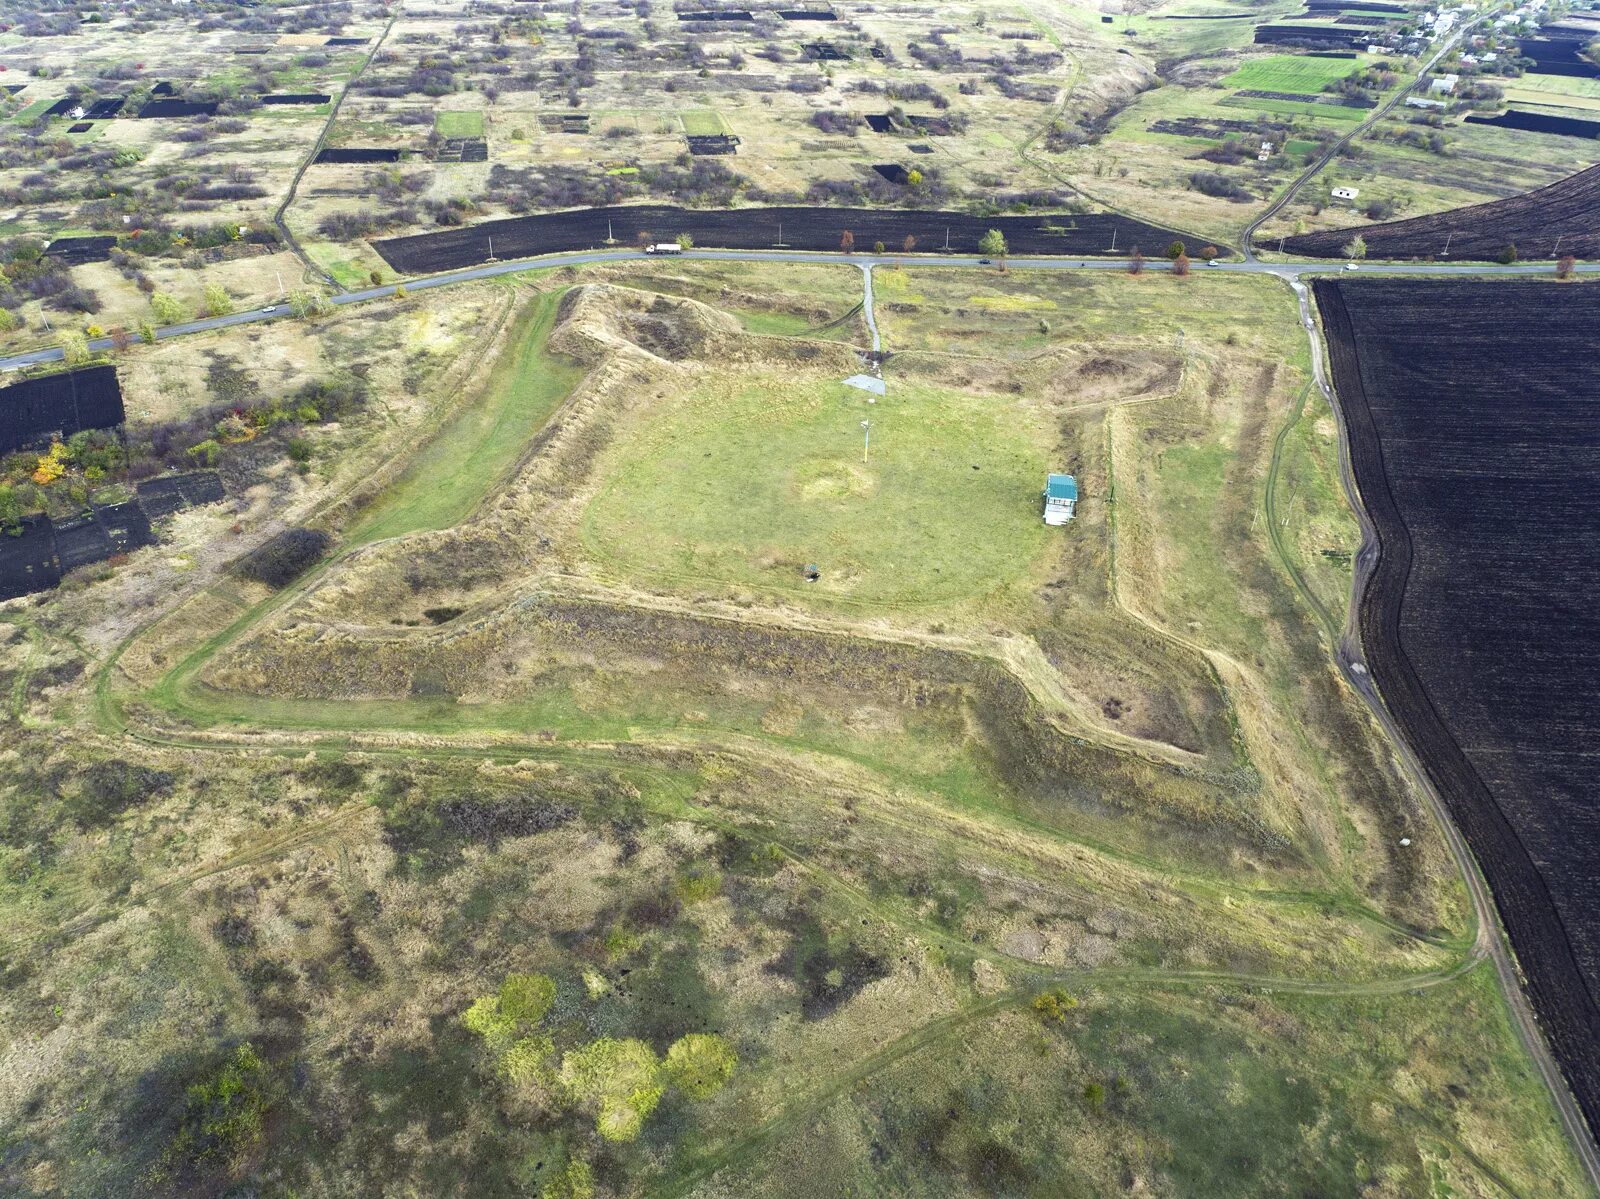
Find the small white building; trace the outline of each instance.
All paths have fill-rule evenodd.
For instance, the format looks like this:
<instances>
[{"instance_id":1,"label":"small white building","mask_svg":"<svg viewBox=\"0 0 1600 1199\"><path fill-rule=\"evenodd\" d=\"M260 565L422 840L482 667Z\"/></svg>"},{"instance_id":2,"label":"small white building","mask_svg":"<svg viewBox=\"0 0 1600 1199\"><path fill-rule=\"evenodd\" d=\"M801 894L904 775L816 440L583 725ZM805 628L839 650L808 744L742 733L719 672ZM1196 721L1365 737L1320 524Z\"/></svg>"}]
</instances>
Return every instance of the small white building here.
<instances>
[{"instance_id":1,"label":"small white building","mask_svg":"<svg viewBox=\"0 0 1600 1199\"><path fill-rule=\"evenodd\" d=\"M1441 110L1447 107L1446 101L1412 96L1406 98L1405 105L1416 108L1434 110Z\"/></svg>"},{"instance_id":2,"label":"small white building","mask_svg":"<svg viewBox=\"0 0 1600 1199\"><path fill-rule=\"evenodd\" d=\"M1353 200L1359 196L1359 189L1354 187L1342 186L1336 186L1331 189L1331 194L1334 199Z\"/></svg>"},{"instance_id":3,"label":"small white building","mask_svg":"<svg viewBox=\"0 0 1600 1199\"><path fill-rule=\"evenodd\" d=\"M1044 492L1044 520L1047 525L1056 526L1062 525L1074 519L1078 495L1075 477L1069 474L1050 473L1047 477L1047 483Z\"/></svg>"},{"instance_id":4,"label":"small white building","mask_svg":"<svg viewBox=\"0 0 1600 1199\"><path fill-rule=\"evenodd\" d=\"M1433 79L1430 84L1430 92L1437 94L1449 94L1453 93L1460 77L1455 74L1446 74Z\"/></svg>"}]
</instances>

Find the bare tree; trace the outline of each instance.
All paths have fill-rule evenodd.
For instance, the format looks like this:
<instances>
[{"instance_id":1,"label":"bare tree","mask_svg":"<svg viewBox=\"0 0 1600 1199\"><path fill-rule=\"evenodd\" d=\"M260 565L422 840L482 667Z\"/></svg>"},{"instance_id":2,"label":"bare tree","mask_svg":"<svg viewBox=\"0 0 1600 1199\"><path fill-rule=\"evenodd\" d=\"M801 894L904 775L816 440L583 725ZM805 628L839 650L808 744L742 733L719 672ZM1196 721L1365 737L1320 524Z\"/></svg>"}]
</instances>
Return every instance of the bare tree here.
<instances>
[{"instance_id":1,"label":"bare tree","mask_svg":"<svg viewBox=\"0 0 1600 1199\"><path fill-rule=\"evenodd\" d=\"M848 254L853 252L855 241L853 232L847 229L843 231L840 240L840 248L841 252Z\"/></svg>"},{"instance_id":2,"label":"bare tree","mask_svg":"<svg viewBox=\"0 0 1600 1199\"><path fill-rule=\"evenodd\" d=\"M1129 273L1133 275L1137 275L1141 274L1144 268L1145 262L1144 256L1139 251L1138 247L1134 247L1129 259Z\"/></svg>"}]
</instances>

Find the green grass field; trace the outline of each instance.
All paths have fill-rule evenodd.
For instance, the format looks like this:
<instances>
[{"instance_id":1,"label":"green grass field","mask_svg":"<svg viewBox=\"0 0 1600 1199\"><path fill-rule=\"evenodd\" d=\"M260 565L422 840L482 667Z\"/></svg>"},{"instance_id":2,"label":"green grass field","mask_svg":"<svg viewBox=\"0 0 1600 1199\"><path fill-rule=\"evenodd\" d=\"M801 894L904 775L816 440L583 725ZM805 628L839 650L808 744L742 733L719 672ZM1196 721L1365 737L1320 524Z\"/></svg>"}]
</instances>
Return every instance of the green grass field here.
<instances>
[{"instance_id":1,"label":"green grass field","mask_svg":"<svg viewBox=\"0 0 1600 1199\"><path fill-rule=\"evenodd\" d=\"M685 110L680 115L684 133L689 136L714 136L729 133L729 128L719 112L711 109Z\"/></svg>"},{"instance_id":2,"label":"green grass field","mask_svg":"<svg viewBox=\"0 0 1600 1199\"><path fill-rule=\"evenodd\" d=\"M1310 102L1299 102L1235 95L1219 102L1221 106L1243 108L1286 115L1310 117L1343 122L1359 122L1367 116L1370 110Z\"/></svg>"},{"instance_id":3,"label":"green grass field","mask_svg":"<svg viewBox=\"0 0 1600 1199\"><path fill-rule=\"evenodd\" d=\"M10 119L16 123L27 123L39 117L44 111L52 106L56 101L51 98L42 98L34 101L13 115Z\"/></svg>"},{"instance_id":4,"label":"green grass field","mask_svg":"<svg viewBox=\"0 0 1600 1199\"><path fill-rule=\"evenodd\" d=\"M1363 64L1361 59L1324 58L1299 55L1272 55L1246 61L1241 68L1219 82L1224 86L1242 89L1253 89L1300 93L1320 93L1327 84L1336 82L1356 72Z\"/></svg>"},{"instance_id":5,"label":"green grass field","mask_svg":"<svg viewBox=\"0 0 1600 1199\"><path fill-rule=\"evenodd\" d=\"M701 390L652 420L611 462L606 486L584 515L585 539L594 552L644 585L668 579L692 579L875 603L931 604L985 592L1025 571L1050 537L1039 517L1039 492L1049 464L1049 425L1018 402L993 402L921 385L900 385L891 402L868 406L863 393L834 382L767 377L739 380ZM816 584L803 583L801 569L814 562L823 574ZM870 453L863 463L864 418L872 420Z\"/></svg>"},{"instance_id":6,"label":"green grass field","mask_svg":"<svg viewBox=\"0 0 1600 1199\"><path fill-rule=\"evenodd\" d=\"M474 111L442 111L435 114L435 128L440 136L448 138L482 138L485 132L485 119L483 113Z\"/></svg>"}]
</instances>

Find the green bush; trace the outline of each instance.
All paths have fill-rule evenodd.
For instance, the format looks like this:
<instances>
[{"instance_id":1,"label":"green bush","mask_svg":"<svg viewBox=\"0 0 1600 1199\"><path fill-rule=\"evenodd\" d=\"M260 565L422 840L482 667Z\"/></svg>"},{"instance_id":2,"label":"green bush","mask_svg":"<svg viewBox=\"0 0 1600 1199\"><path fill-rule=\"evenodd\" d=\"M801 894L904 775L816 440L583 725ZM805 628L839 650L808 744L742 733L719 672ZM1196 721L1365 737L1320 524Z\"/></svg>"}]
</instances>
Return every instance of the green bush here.
<instances>
[{"instance_id":1,"label":"green bush","mask_svg":"<svg viewBox=\"0 0 1600 1199\"><path fill-rule=\"evenodd\" d=\"M210 1160L235 1161L255 1148L262 1139L265 1118L276 1095L270 1069L247 1041L239 1046L214 1074L187 1088L184 1117L168 1149L169 1157L193 1164Z\"/></svg>"},{"instance_id":2,"label":"green bush","mask_svg":"<svg viewBox=\"0 0 1600 1199\"><path fill-rule=\"evenodd\" d=\"M220 458L222 451L221 445L214 439L207 439L188 449L187 453L197 464L207 467L214 467Z\"/></svg>"},{"instance_id":3,"label":"green bush","mask_svg":"<svg viewBox=\"0 0 1600 1199\"><path fill-rule=\"evenodd\" d=\"M642 1040L605 1037L564 1055L559 1079L573 1103L597 1108L596 1129L604 1139L620 1142L636 1139L646 1118L654 1111L664 1090L659 1081L660 1065L653 1051Z\"/></svg>"},{"instance_id":4,"label":"green bush","mask_svg":"<svg viewBox=\"0 0 1600 1199\"><path fill-rule=\"evenodd\" d=\"M663 1066L663 1071L670 1083L690 1099L703 1099L719 1091L731 1075L737 1063L737 1055L731 1044L721 1036L710 1034L687 1034L669 1047Z\"/></svg>"}]
</instances>

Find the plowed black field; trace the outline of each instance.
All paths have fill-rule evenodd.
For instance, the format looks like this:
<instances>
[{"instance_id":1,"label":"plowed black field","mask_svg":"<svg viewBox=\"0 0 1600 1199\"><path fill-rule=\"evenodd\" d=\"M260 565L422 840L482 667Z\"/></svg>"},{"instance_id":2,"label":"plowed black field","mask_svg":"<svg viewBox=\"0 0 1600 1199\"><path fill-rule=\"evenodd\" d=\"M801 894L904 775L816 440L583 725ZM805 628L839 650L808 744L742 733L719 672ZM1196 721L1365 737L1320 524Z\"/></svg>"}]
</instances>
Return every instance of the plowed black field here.
<instances>
[{"instance_id":1,"label":"plowed black field","mask_svg":"<svg viewBox=\"0 0 1600 1199\"><path fill-rule=\"evenodd\" d=\"M1600 1124L1600 760L1600 553L1600 400L1583 366L1600 350L1600 286L1324 279L1316 284L1358 487L1382 549L1359 605L1360 630L1371 676L1470 843L1495 896L1542 1024L1592 1127Z\"/></svg>"},{"instance_id":2,"label":"plowed black field","mask_svg":"<svg viewBox=\"0 0 1600 1199\"><path fill-rule=\"evenodd\" d=\"M1286 251L1310 257L1336 258L1357 231L1365 241L1369 259L1444 259L1448 244L1448 260L1497 260L1508 245L1514 245L1522 259L1551 259L1568 253L1579 258L1600 257L1600 167L1593 167L1543 188L1502 200L1356 230L1325 231L1286 238Z\"/></svg>"},{"instance_id":3,"label":"plowed black field","mask_svg":"<svg viewBox=\"0 0 1600 1199\"><path fill-rule=\"evenodd\" d=\"M490 238L496 259L510 259L604 247L608 234L626 248L640 239L665 242L687 232L698 246L737 249L771 249L781 240L786 248L810 251L838 251L844 231L852 232L857 250L865 251L881 240L890 251L900 251L908 234L921 252L936 252L948 245L951 253L973 254L985 230L1002 230L1012 253L1080 256L1124 255L1137 245L1147 253L1162 251L1178 234L1116 214L978 217L967 213L791 207L726 210L691 210L662 206L622 206L555 213L493 221L469 227L389 239L372 243L392 268L404 274L421 275L479 265L490 258Z\"/></svg>"}]
</instances>

